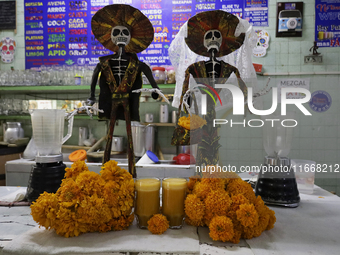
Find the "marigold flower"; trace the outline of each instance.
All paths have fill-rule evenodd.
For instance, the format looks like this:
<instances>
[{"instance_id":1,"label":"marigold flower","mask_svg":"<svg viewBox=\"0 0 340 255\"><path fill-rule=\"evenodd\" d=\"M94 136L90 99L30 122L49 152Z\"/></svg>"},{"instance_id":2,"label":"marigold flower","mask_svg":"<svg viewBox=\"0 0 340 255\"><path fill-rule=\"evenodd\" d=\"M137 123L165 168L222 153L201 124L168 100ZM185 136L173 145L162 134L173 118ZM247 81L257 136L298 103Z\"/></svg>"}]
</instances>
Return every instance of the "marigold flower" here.
<instances>
[{"instance_id":1,"label":"marigold flower","mask_svg":"<svg viewBox=\"0 0 340 255\"><path fill-rule=\"evenodd\" d=\"M187 196L185 200L185 212L187 216L193 224L190 225L196 224L200 224L196 226L198 226L201 224L203 217L205 213L205 206L203 202L194 194L191 194Z\"/></svg>"},{"instance_id":2,"label":"marigold flower","mask_svg":"<svg viewBox=\"0 0 340 255\"><path fill-rule=\"evenodd\" d=\"M243 195L248 199L250 203L255 203L256 197L254 192L253 189L249 183L247 183L241 179L235 179L227 185L227 191L232 195L242 194Z\"/></svg>"},{"instance_id":3,"label":"marigold flower","mask_svg":"<svg viewBox=\"0 0 340 255\"><path fill-rule=\"evenodd\" d=\"M208 195L204 201L205 205L207 211L211 212L215 215L217 216L221 216L226 215L227 212L232 202L232 201L227 192L223 190L212 190Z\"/></svg>"},{"instance_id":4,"label":"marigold flower","mask_svg":"<svg viewBox=\"0 0 340 255\"><path fill-rule=\"evenodd\" d=\"M230 241L234 236L234 229L233 224L231 219L225 216L215 216L211 221L209 225L209 229L210 231L209 236L215 241L224 241L222 242Z\"/></svg>"},{"instance_id":5,"label":"marigold flower","mask_svg":"<svg viewBox=\"0 0 340 255\"><path fill-rule=\"evenodd\" d=\"M273 228L276 221L275 213L274 211L269 209L268 213L269 213L270 216L267 228L265 229L268 230L269 230Z\"/></svg>"},{"instance_id":6,"label":"marigold flower","mask_svg":"<svg viewBox=\"0 0 340 255\"><path fill-rule=\"evenodd\" d=\"M194 187L192 194L194 194L199 198L203 200L204 199L205 199L209 192L210 192L211 188L207 183L203 184L202 182L198 182Z\"/></svg>"},{"instance_id":7,"label":"marigold flower","mask_svg":"<svg viewBox=\"0 0 340 255\"><path fill-rule=\"evenodd\" d=\"M152 234L156 234L159 235L164 233L169 227L169 222L165 216L161 214L155 214L149 219L147 223L148 225L148 229Z\"/></svg>"},{"instance_id":8,"label":"marigold flower","mask_svg":"<svg viewBox=\"0 0 340 255\"><path fill-rule=\"evenodd\" d=\"M254 205L252 204L241 204L236 212L237 218L241 223L244 227L252 227L258 224L258 219L259 217Z\"/></svg>"},{"instance_id":9,"label":"marigold flower","mask_svg":"<svg viewBox=\"0 0 340 255\"><path fill-rule=\"evenodd\" d=\"M36 221L39 225L43 226L47 229L53 228L54 225L57 217L58 205L58 200L57 196L53 193L49 193L45 192L44 193L40 195L36 201L32 203L30 207L31 209L31 214L33 217L34 221Z\"/></svg>"},{"instance_id":10,"label":"marigold flower","mask_svg":"<svg viewBox=\"0 0 340 255\"><path fill-rule=\"evenodd\" d=\"M205 226L205 222L204 224L203 220L196 221L192 220L188 217L185 217L185 220L186 224L193 226Z\"/></svg>"},{"instance_id":11,"label":"marigold flower","mask_svg":"<svg viewBox=\"0 0 340 255\"><path fill-rule=\"evenodd\" d=\"M91 171L86 171L88 172L84 172L80 173L76 179L76 183L84 194L88 196L91 196L95 194L101 195L105 185L105 181L102 179L100 175L96 173Z\"/></svg>"},{"instance_id":12,"label":"marigold flower","mask_svg":"<svg viewBox=\"0 0 340 255\"><path fill-rule=\"evenodd\" d=\"M225 184L223 179L219 178L203 178L201 182L203 184L207 184L210 188L210 189L215 191L218 190L224 190L225 188Z\"/></svg>"},{"instance_id":13,"label":"marigold flower","mask_svg":"<svg viewBox=\"0 0 340 255\"><path fill-rule=\"evenodd\" d=\"M184 128L189 130L193 130L197 129L201 127L207 123L206 120L197 115L193 114L189 115L187 116L189 117L184 116L180 117L178 121L178 125L184 127Z\"/></svg>"},{"instance_id":14,"label":"marigold flower","mask_svg":"<svg viewBox=\"0 0 340 255\"><path fill-rule=\"evenodd\" d=\"M131 225L134 219L134 215L132 212L134 197L134 182L131 175L125 170L118 167L116 162L107 162L104 169L100 172L104 173L104 177L88 170L85 164L82 162L75 162L68 171L67 178L63 179L61 185L56 194L44 192L31 206L31 214L36 222L48 229L55 229L56 233L63 236L68 237L78 236L82 233L99 231L104 232L111 230L121 230L125 229Z\"/></svg>"},{"instance_id":15,"label":"marigold flower","mask_svg":"<svg viewBox=\"0 0 340 255\"><path fill-rule=\"evenodd\" d=\"M193 190L196 183L201 181L201 177L197 175L196 176L190 177L189 176L189 180L187 186L187 194L191 194Z\"/></svg>"},{"instance_id":16,"label":"marigold flower","mask_svg":"<svg viewBox=\"0 0 340 255\"><path fill-rule=\"evenodd\" d=\"M78 175L82 172L86 171L90 171L89 170L86 164L85 165L85 161L77 160L79 161L74 162L71 166L71 168L65 168L65 173L64 178L72 178L74 181Z\"/></svg>"}]
</instances>

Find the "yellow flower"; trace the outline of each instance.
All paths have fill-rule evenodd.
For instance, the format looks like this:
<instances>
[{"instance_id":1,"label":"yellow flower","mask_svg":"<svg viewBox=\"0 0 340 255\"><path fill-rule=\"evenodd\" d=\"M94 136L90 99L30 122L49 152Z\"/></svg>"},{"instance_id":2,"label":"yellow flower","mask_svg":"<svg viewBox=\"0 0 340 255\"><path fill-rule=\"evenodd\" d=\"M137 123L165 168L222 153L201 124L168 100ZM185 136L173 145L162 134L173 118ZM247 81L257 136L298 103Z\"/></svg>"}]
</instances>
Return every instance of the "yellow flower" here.
<instances>
[{"instance_id":1,"label":"yellow flower","mask_svg":"<svg viewBox=\"0 0 340 255\"><path fill-rule=\"evenodd\" d=\"M189 177L189 180L187 186L187 194L191 194L193 190L196 183L201 181L201 178L198 174L197 176Z\"/></svg>"},{"instance_id":2,"label":"yellow flower","mask_svg":"<svg viewBox=\"0 0 340 255\"><path fill-rule=\"evenodd\" d=\"M67 170L66 176L56 194L43 193L31 206L31 214L36 222L48 229L55 229L56 233L65 237L71 237L80 235L81 233L98 231L103 232L114 230L122 230L127 228L132 224L134 217L132 212L134 197L134 182L131 175L125 170L118 167L116 162L108 161L105 168L102 172L104 177L93 172L88 171L87 166L82 162L77 162L73 164L71 168Z\"/></svg>"},{"instance_id":3,"label":"yellow flower","mask_svg":"<svg viewBox=\"0 0 340 255\"><path fill-rule=\"evenodd\" d=\"M156 234L159 235L164 233L169 227L169 222L165 216L161 214L154 214L147 223L148 225L148 229L152 234Z\"/></svg>"},{"instance_id":4,"label":"yellow flower","mask_svg":"<svg viewBox=\"0 0 340 255\"><path fill-rule=\"evenodd\" d=\"M83 193L88 196L93 196L91 195L98 194L100 197L102 193L105 185L105 181L102 179L100 175L96 173L91 171L86 171L88 172L84 172L80 173L76 179L76 183Z\"/></svg>"},{"instance_id":5,"label":"yellow flower","mask_svg":"<svg viewBox=\"0 0 340 255\"><path fill-rule=\"evenodd\" d=\"M182 116L178 121L178 125L184 127L184 128L189 130L193 130L197 129L201 127L207 123L206 120L197 115L193 114L192 114L187 117L186 116Z\"/></svg>"},{"instance_id":6,"label":"yellow flower","mask_svg":"<svg viewBox=\"0 0 340 255\"><path fill-rule=\"evenodd\" d=\"M191 194L187 196L185 202L185 212L189 220L192 224L190 225L198 226L202 224L202 220L205 213L205 206L203 202L194 194Z\"/></svg>"},{"instance_id":7,"label":"yellow flower","mask_svg":"<svg viewBox=\"0 0 340 255\"><path fill-rule=\"evenodd\" d=\"M50 193L44 192L45 193L41 194L37 200L31 204L30 209L31 207L31 214L33 217L34 221L35 221L40 224L39 225L43 226L47 229L53 228L55 226L55 222L57 217L58 205L58 199L56 195L54 193Z\"/></svg>"},{"instance_id":8,"label":"yellow flower","mask_svg":"<svg viewBox=\"0 0 340 255\"><path fill-rule=\"evenodd\" d=\"M226 242L231 240L234 236L234 229L233 224L231 219L225 216L215 216L211 221L209 225L209 231L210 229L209 236L215 241L221 241Z\"/></svg>"},{"instance_id":9,"label":"yellow flower","mask_svg":"<svg viewBox=\"0 0 340 255\"><path fill-rule=\"evenodd\" d=\"M71 165L71 168L66 168L65 171L65 178L71 178L75 180L78 175L82 172L87 171L89 171L87 166L84 161L79 160L75 162Z\"/></svg>"},{"instance_id":10,"label":"yellow flower","mask_svg":"<svg viewBox=\"0 0 340 255\"><path fill-rule=\"evenodd\" d=\"M269 213L270 216L267 228L265 229L268 230L269 230L273 228L276 221L275 213L274 211L269 209L268 213Z\"/></svg>"},{"instance_id":11,"label":"yellow flower","mask_svg":"<svg viewBox=\"0 0 340 255\"><path fill-rule=\"evenodd\" d=\"M227 185L227 191L232 195L242 194L244 196L248 199L250 203L255 203L256 199L255 193L254 193L253 189L249 183L247 183L241 179L235 179Z\"/></svg>"},{"instance_id":12,"label":"yellow flower","mask_svg":"<svg viewBox=\"0 0 340 255\"><path fill-rule=\"evenodd\" d=\"M254 205L252 204L241 204L236 212L237 218L241 223L244 227L252 227L258 224L258 221L259 217Z\"/></svg>"}]
</instances>

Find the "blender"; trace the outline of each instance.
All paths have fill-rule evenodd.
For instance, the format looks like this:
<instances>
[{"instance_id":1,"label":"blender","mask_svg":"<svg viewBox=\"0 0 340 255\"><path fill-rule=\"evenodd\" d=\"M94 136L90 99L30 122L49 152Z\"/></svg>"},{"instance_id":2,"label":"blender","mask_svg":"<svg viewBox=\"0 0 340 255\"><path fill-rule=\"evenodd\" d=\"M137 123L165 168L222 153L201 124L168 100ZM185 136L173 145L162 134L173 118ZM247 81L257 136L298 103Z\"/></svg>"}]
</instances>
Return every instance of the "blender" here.
<instances>
[{"instance_id":1,"label":"blender","mask_svg":"<svg viewBox=\"0 0 340 255\"><path fill-rule=\"evenodd\" d=\"M51 193L56 192L60 186L61 182L64 177L66 165L62 163L63 157L61 150L62 144L68 140L71 137L73 125L73 114L68 120L68 134L63 138L64 130L65 110L49 109L35 109L30 112L31 114L33 137L37 152L35 158L36 165L33 164L27 189L26 198L29 202L35 201L39 196L39 195L45 191Z\"/></svg>"},{"instance_id":2,"label":"blender","mask_svg":"<svg viewBox=\"0 0 340 255\"><path fill-rule=\"evenodd\" d=\"M286 116L276 115L268 116L270 120L277 120L275 121L264 121L263 132L263 142L264 148L267 154L264 159L264 163L261 168L255 188L255 192L256 196L260 195L263 201L267 204L289 207L296 207L299 205L300 199L295 176L294 169L291 168L291 163L288 155L290 151L294 127L283 126L284 119L294 119L294 112L288 112Z\"/></svg>"}]
</instances>

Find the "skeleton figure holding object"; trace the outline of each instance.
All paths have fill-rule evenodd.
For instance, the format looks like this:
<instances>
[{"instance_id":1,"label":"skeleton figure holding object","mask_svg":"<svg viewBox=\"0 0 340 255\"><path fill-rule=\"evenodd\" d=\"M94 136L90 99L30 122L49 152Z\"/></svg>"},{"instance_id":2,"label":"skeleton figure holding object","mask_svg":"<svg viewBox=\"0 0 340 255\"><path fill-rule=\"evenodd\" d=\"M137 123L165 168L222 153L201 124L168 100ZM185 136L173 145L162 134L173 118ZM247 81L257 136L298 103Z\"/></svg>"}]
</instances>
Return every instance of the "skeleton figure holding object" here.
<instances>
[{"instance_id":1,"label":"skeleton figure holding object","mask_svg":"<svg viewBox=\"0 0 340 255\"><path fill-rule=\"evenodd\" d=\"M185 104L182 99L189 89L189 79L192 76L198 84L202 84L209 88L214 89L215 84L224 84L232 74L235 74L239 86L243 93L245 98L247 97L247 88L245 84L242 80L239 72L237 68L217 58L229 54L239 48L243 44L245 33L235 36L235 31L239 21L237 17L229 13L222 11L208 11L197 14L188 21L188 35L185 39L185 42L192 51L199 55L209 57L208 61L201 61L191 64L187 69L185 73L185 77L182 90L182 96L180 102ZM203 131L202 141L198 145L198 149L196 161L196 165L217 165L219 161L219 137L217 131L217 127L213 127L213 121L216 117L215 106L214 101L221 89L216 89L217 94L212 94L214 98L207 96L207 112L204 118L208 123L202 127ZM201 91L203 95L207 93Z\"/></svg>"},{"instance_id":2,"label":"skeleton figure holding object","mask_svg":"<svg viewBox=\"0 0 340 255\"><path fill-rule=\"evenodd\" d=\"M105 111L99 114L99 119L104 120L110 119L110 122L103 162L104 163L110 160L110 157L113 133L116 120L121 119L126 121L126 127L128 142L128 152L129 172L136 178L135 164L131 128L131 121L140 121L139 112L139 101L140 93L135 93L132 91L141 89L142 85L141 73L144 73L153 88L159 89L152 75L152 72L148 65L138 60L136 53L140 52L147 48L153 40L154 33L152 25L148 18L138 10L128 5L120 4L113 4L100 9L93 17L91 22L93 34L104 47L117 53L101 57L94 71L91 84L91 93L87 103L91 105L96 102L95 93L95 89L99 74L101 73L99 84L100 88L99 103L99 108ZM151 96L157 100L158 94L154 91Z\"/></svg>"}]
</instances>

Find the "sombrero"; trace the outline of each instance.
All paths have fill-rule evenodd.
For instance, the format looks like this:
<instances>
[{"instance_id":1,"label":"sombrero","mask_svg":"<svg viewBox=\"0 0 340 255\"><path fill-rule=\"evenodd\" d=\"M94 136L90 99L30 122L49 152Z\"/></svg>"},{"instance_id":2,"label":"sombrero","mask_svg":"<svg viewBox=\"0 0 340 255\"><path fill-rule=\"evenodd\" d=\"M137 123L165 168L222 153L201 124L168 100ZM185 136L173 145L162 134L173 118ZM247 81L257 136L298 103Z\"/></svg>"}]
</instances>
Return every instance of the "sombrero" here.
<instances>
[{"instance_id":1,"label":"sombrero","mask_svg":"<svg viewBox=\"0 0 340 255\"><path fill-rule=\"evenodd\" d=\"M138 53L146 49L150 44L153 40L154 34L153 26L147 17L141 12L137 9L129 5L119 4L111 4L113 5L108 5L97 11L95 15L92 18L91 24L93 33L96 39L106 48L112 51L117 52L119 47L111 42L111 36L112 28L118 25L127 27L131 34L131 39L128 45L125 46L125 51L132 53Z\"/></svg>"},{"instance_id":2,"label":"sombrero","mask_svg":"<svg viewBox=\"0 0 340 255\"><path fill-rule=\"evenodd\" d=\"M204 38L205 33L209 30L216 29L220 31L222 35L222 44L216 57L221 57L227 55L236 50L242 45L244 40L245 34L243 33L236 37L234 34L239 21L237 17L227 12L219 10L215 10L213 11L208 11L199 13L194 16L188 20L188 35L185 39L186 43L191 50L197 54L203 56L209 56L207 49L203 44Z\"/></svg>"}]
</instances>

